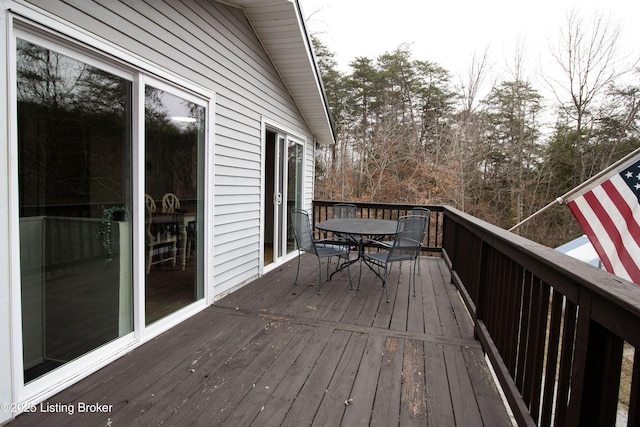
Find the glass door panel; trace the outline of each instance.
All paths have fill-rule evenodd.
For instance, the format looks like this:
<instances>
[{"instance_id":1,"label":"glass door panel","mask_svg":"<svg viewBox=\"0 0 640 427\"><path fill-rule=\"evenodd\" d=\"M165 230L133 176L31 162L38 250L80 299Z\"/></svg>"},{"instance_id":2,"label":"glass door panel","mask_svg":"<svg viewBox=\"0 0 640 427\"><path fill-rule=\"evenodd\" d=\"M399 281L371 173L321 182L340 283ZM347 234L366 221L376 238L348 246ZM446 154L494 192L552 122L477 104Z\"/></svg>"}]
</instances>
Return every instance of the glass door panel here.
<instances>
[{"instance_id":1,"label":"glass door panel","mask_svg":"<svg viewBox=\"0 0 640 427\"><path fill-rule=\"evenodd\" d=\"M276 233L275 240L277 241L276 250L276 258L280 258L284 255L286 231L285 225L287 221L286 215L287 213L286 206L286 175L287 171L286 166L286 152L285 137L282 135L278 135L277 150L276 185L277 191L275 203L275 217L277 222L275 231Z\"/></svg>"},{"instance_id":2,"label":"glass door panel","mask_svg":"<svg viewBox=\"0 0 640 427\"><path fill-rule=\"evenodd\" d=\"M131 98L132 82L73 58L19 38L16 42L19 210L23 359L25 383L132 331L132 295L131 164Z\"/></svg>"},{"instance_id":3,"label":"glass door panel","mask_svg":"<svg viewBox=\"0 0 640 427\"><path fill-rule=\"evenodd\" d=\"M203 216L205 113L205 107L163 90L147 85L145 91L145 246L146 287L145 316L147 325L156 321L178 310L203 297L203 241L202 236Z\"/></svg>"},{"instance_id":4,"label":"glass door panel","mask_svg":"<svg viewBox=\"0 0 640 427\"><path fill-rule=\"evenodd\" d=\"M288 155L287 170L287 213L294 208L301 208L303 200L303 146L289 138L287 154ZM292 227L287 227L286 240L286 252L290 253L296 250L295 241Z\"/></svg>"},{"instance_id":5,"label":"glass door panel","mask_svg":"<svg viewBox=\"0 0 640 427\"><path fill-rule=\"evenodd\" d=\"M264 201L265 205L264 232L264 265L283 260L284 256L296 250L294 233L288 225L289 213L292 208L299 208L303 206L303 146L286 135L267 129L265 137L265 191Z\"/></svg>"}]
</instances>

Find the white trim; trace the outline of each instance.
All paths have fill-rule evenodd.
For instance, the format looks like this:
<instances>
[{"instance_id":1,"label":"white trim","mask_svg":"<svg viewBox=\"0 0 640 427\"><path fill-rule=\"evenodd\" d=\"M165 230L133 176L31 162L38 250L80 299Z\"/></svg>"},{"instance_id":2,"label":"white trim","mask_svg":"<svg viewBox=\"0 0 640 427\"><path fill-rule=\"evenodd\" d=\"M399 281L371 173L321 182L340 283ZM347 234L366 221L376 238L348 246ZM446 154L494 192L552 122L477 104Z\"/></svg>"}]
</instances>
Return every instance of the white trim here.
<instances>
[{"instance_id":1,"label":"white trim","mask_svg":"<svg viewBox=\"0 0 640 427\"><path fill-rule=\"evenodd\" d=\"M145 181L145 121L144 117L145 103L145 80L143 75L137 75L132 89L132 131L132 190L134 218L145 219L147 214L144 199L146 182ZM145 225L140 221L134 221L133 232L133 260L133 305L134 309L133 316L133 324L135 337L142 342L146 340L145 319L145 313L146 267L145 262L135 262L145 259L146 245Z\"/></svg>"},{"instance_id":2,"label":"white trim","mask_svg":"<svg viewBox=\"0 0 640 427\"><path fill-rule=\"evenodd\" d=\"M281 125L278 121L262 116L261 119L261 164L260 195L261 199L260 216L260 233L259 256L259 275L261 276L294 259L296 255L295 251L290 254L286 254L278 260L274 252L274 261L265 267L264 262L264 253L265 231L266 227L265 222L265 205L264 201L266 196L266 131L270 130L285 137L285 147L287 146L286 142L292 140L303 147L303 165L302 174L303 186L306 184L306 163L308 151L306 147L309 139L302 134L292 130L285 126ZM306 207L305 192L303 187L302 195L302 205Z\"/></svg>"},{"instance_id":3,"label":"white trim","mask_svg":"<svg viewBox=\"0 0 640 427\"><path fill-rule=\"evenodd\" d=\"M214 241L215 219L215 169L215 127L216 123L215 118L216 94L214 93L209 99L207 109L206 128L208 133L206 138L204 151L205 153L204 212L204 242L203 246L205 299L208 304L213 304L216 293L215 290L214 271L215 249Z\"/></svg>"},{"instance_id":4,"label":"white trim","mask_svg":"<svg viewBox=\"0 0 640 427\"><path fill-rule=\"evenodd\" d=\"M117 62L107 56L100 57L94 52L89 52L78 44L56 36L52 34L20 21L14 21L16 25L14 27L14 39L19 38L52 51L56 52L108 72L122 78L132 81L136 73L134 69L130 67L126 69L121 62Z\"/></svg>"},{"instance_id":5,"label":"white trim","mask_svg":"<svg viewBox=\"0 0 640 427\"><path fill-rule=\"evenodd\" d=\"M263 115L261 119L263 132L267 127L284 134L287 136L292 137L299 140L304 144L306 144L308 139L305 135L295 131L283 125L277 121L264 116ZM263 140L265 135L262 135Z\"/></svg>"},{"instance_id":6,"label":"white trim","mask_svg":"<svg viewBox=\"0 0 640 427\"><path fill-rule=\"evenodd\" d=\"M14 284L21 284L19 237L19 229L10 225L19 223L19 199L17 179L18 174L17 151L17 127L10 118L15 117L17 113L17 103L15 89L12 83L16 78L16 69L15 40L13 33L12 17L8 12L2 14L6 19L6 26L2 34L7 39L1 41L7 50L6 59L2 72L6 74L5 87L7 96L0 108L4 109L3 121L6 125L6 159L1 155L7 166L7 238L8 254L7 261L9 265L8 272L9 280L7 284L9 311L9 342L10 362L9 368L11 375L9 381L11 397L7 402L16 402L23 385L17 379L22 377L22 341L21 328L22 322L21 297L20 292L15 292ZM3 395L6 390L2 390Z\"/></svg>"}]
</instances>

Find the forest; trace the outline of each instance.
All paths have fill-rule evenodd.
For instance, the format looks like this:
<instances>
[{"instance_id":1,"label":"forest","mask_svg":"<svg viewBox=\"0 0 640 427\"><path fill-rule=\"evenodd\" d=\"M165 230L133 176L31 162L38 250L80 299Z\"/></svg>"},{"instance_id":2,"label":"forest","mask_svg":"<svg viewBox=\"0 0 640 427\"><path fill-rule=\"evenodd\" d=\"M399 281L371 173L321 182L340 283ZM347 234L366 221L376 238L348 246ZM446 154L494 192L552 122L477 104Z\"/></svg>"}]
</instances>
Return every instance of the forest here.
<instances>
[{"instance_id":1,"label":"forest","mask_svg":"<svg viewBox=\"0 0 640 427\"><path fill-rule=\"evenodd\" d=\"M637 58L621 55L618 48L621 30L601 16L585 17L576 12L569 15L559 43L551 52L561 77L540 76L536 84L525 76L523 48L515 51L506 77L487 83L489 67L487 54L471 58L467 76L455 82L450 72L436 63L414 58L407 44L374 58L356 57L350 63L350 72L338 71L333 52L312 34L316 57L331 110L337 135L335 145L317 147L315 199L324 200L449 205L504 228L509 229L640 146L640 69ZM515 232L547 246L555 247L580 235L582 231L566 206L558 205L520 226ZM548 83L543 91L538 81Z\"/></svg>"}]
</instances>

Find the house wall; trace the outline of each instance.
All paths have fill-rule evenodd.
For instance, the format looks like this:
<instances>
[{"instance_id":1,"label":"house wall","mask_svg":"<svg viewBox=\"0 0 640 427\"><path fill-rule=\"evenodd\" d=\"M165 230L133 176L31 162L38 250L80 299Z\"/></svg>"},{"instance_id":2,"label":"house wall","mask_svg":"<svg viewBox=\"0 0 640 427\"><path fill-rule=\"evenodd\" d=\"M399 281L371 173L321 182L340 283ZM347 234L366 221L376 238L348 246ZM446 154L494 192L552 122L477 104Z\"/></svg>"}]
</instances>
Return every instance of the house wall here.
<instances>
[{"instance_id":1,"label":"house wall","mask_svg":"<svg viewBox=\"0 0 640 427\"><path fill-rule=\"evenodd\" d=\"M257 276L259 272L261 187L261 119L265 117L307 138L305 200L310 205L313 189L313 143L308 130L294 102L273 66L241 9L210 1L180 1L170 0L149 2L83 1L30 0L33 4L133 53L216 93L215 119L214 210L214 269L215 295L223 294Z\"/></svg>"},{"instance_id":2,"label":"house wall","mask_svg":"<svg viewBox=\"0 0 640 427\"><path fill-rule=\"evenodd\" d=\"M6 29L6 10L16 3L32 8L47 18L37 23L46 26L51 21L67 23L92 38L97 38L153 66L216 94L214 112L214 163L213 194L213 246L207 261L213 265L213 278L206 278L205 287L214 284L214 296L223 295L258 276L260 268L262 149L262 123L266 119L305 139L305 203L310 209L313 192L314 144L311 134L294 102L252 29L242 10L220 3L204 0L171 0L147 2L123 2L115 0L89 1L32 0L16 2L1 2L0 23ZM13 401L13 387L11 379L17 376L12 374L11 351L11 308L19 298L12 295L12 289L17 290L20 273L10 270L10 246L0 244L0 343L0 403ZM0 185L0 235L10 236L12 225L7 206L18 201L10 199L12 183L9 179L7 149L0 151L0 174L9 185ZM7 82L6 31L0 31L0 45L4 55L0 55L0 81ZM0 99L0 131L7 136L8 100L4 95ZM8 419L9 413L0 410L0 423Z\"/></svg>"}]
</instances>

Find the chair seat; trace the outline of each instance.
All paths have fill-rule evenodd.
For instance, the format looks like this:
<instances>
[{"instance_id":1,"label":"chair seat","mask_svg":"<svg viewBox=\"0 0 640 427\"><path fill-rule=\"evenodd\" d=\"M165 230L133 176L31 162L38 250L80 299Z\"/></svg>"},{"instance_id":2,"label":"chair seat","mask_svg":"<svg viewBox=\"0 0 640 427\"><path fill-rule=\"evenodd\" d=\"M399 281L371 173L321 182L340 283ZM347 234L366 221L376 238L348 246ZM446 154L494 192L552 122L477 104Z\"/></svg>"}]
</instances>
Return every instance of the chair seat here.
<instances>
[{"instance_id":1,"label":"chair seat","mask_svg":"<svg viewBox=\"0 0 640 427\"><path fill-rule=\"evenodd\" d=\"M316 245L316 249L319 257L327 257L343 255L347 255L349 252L349 247L345 245L321 243Z\"/></svg>"},{"instance_id":2,"label":"chair seat","mask_svg":"<svg viewBox=\"0 0 640 427\"><path fill-rule=\"evenodd\" d=\"M365 259L370 260L377 263L382 264L389 262L412 260L416 257L410 255L398 256L394 256L393 258L389 259L391 252L381 252L373 253L366 253L363 255Z\"/></svg>"}]
</instances>

